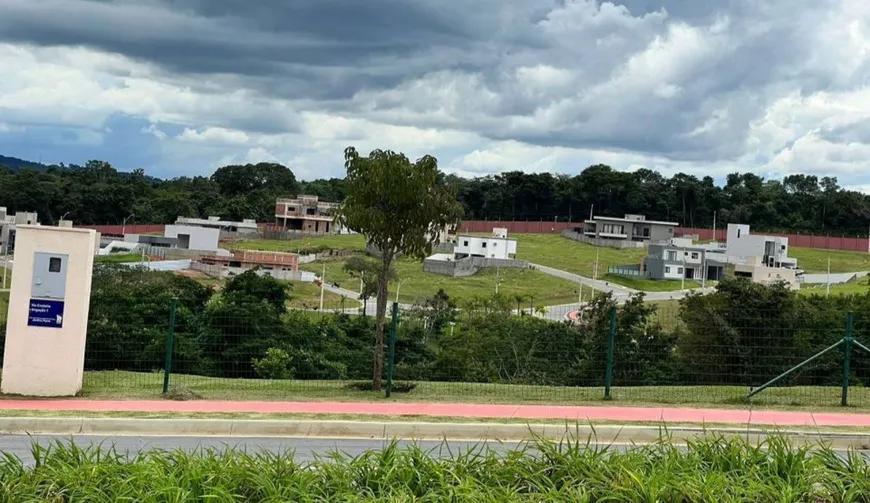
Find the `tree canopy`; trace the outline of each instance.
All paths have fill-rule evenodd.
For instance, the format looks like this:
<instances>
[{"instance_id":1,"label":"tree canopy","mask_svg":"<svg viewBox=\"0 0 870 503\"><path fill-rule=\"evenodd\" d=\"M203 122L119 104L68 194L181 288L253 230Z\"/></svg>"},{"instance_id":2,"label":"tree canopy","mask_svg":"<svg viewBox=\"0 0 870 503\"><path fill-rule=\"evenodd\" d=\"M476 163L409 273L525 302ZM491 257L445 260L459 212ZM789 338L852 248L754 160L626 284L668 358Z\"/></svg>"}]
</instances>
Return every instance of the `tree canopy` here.
<instances>
[{"instance_id":1,"label":"tree canopy","mask_svg":"<svg viewBox=\"0 0 870 503\"><path fill-rule=\"evenodd\" d=\"M336 218L340 224L363 235L379 250L381 257L377 286L376 334L373 389L379 390L383 371L384 324L387 299L387 288L393 259L399 254L421 260L430 254L434 245L438 244L441 229L458 223L463 212L450 188L440 183L437 159L427 155L413 163L403 154L390 151L374 150L365 158L350 146L345 152L347 179L347 196Z\"/></svg>"},{"instance_id":2,"label":"tree canopy","mask_svg":"<svg viewBox=\"0 0 870 503\"><path fill-rule=\"evenodd\" d=\"M764 178L752 173L731 173L720 186L712 177L679 173L669 178L647 168L625 173L601 164L585 168L577 175L511 172L469 179L438 173L438 181L453 187L467 220L583 221L594 207L594 214L618 216L628 213L644 214L651 219L675 221L686 227L712 227L715 212L718 223L750 223L756 230L865 235L870 227L870 195L840 187L837 177L791 174L780 180ZM137 223L172 223L178 215L204 217L215 215L230 219L253 218L259 221L273 220L275 198L303 193L315 195L326 201L343 201L348 195L348 180L339 178L298 181L290 168L272 163L224 166L209 177L197 176L162 180L149 177L140 169L124 174L103 161L90 161L83 167L46 166L0 158L0 204L14 211L38 211L42 222L52 224L65 214L79 224L118 224L133 212Z\"/></svg>"}]
</instances>

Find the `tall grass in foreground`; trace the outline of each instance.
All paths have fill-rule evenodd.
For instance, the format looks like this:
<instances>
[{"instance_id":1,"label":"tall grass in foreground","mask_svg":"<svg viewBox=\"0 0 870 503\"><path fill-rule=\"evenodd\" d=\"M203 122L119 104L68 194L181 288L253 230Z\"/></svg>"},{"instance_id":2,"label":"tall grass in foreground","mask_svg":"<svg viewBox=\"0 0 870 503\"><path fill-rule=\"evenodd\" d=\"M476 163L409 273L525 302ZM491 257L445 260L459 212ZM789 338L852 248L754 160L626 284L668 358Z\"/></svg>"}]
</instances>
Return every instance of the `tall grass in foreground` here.
<instances>
[{"instance_id":1,"label":"tall grass in foreground","mask_svg":"<svg viewBox=\"0 0 870 503\"><path fill-rule=\"evenodd\" d=\"M478 448L455 453L446 445L433 451L394 445L355 457L335 453L311 463L297 463L291 453L253 453L236 450L203 450L195 453L154 451L132 457L109 449L82 448L66 443L32 448L36 465L28 466L8 454L0 460L0 501L176 502L197 501L220 502L399 502L410 501L433 502L600 502L870 502L870 471L867 459L859 454L840 455L831 451L792 447L785 439L775 438L760 447L738 440L711 436L681 449L666 442L620 451L571 439L560 443L538 441L506 454Z\"/></svg>"}]
</instances>

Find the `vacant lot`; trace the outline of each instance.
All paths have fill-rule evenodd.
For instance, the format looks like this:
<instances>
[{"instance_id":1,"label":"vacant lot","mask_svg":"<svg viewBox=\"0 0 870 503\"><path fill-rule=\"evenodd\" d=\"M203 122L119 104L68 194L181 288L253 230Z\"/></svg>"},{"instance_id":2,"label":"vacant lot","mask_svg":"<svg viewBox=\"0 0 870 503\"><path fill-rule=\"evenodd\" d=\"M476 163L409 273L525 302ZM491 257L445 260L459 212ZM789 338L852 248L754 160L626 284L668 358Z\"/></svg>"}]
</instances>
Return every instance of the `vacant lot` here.
<instances>
[{"instance_id":1,"label":"vacant lot","mask_svg":"<svg viewBox=\"0 0 870 503\"><path fill-rule=\"evenodd\" d=\"M307 253L318 252L331 249L342 250L354 250L365 251L365 237L358 234L344 235L308 236L302 238L290 240L241 240L233 242L228 248L243 250L253 250L276 251L298 253Z\"/></svg>"},{"instance_id":2,"label":"vacant lot","mask_svg":"<svg viewBox=\"0 0 870 503\"><path fill-rule=\"evenodd\" d=\"M290 282L291 290L289 307L296 309L313 309L319 307L321 292L321 288L315 284L299 282ZM341 296L335 294L328 291L323 291L324 306L324 310L337 309L341 307ZM349 308L358 306L359 302L353 299L345 299L345 307Z\"/></svg>"},{"instance_id":3,"label":"vacant lot","mask_svg":"<svg viewBox=\"0 0 870 503\"><path fill-rule=\"evenodd\" d=\"M399 283L391 285L391 301L399 284L400 302L411 303L420 298L433 296L439 289L443 289L451 298L467 300L479 296L489 296L495 293L498 279L498 292L512 298L519 295L524 296L523 306L533 305L552 305L576 302L579 285L569 281L552 277L536 271L525 269L484 270L471 277L455 278L422 272L422 262L408 260L396 260L395 266L399 276ZM358 290L360 282L342 270L346 260L326 260L303 265L301 269L321 274L324 262L326 266L326 282L330 284L334 283L351 290Z\"/></svg>"},{"instance_id":4,"label":"vacant lot","mask_svg":"<svg viewBox=\"0 0 870 503\"><path fill-rule=\"evenodd\" d=\"M862 278L852 283L839 284L831 285L830 290L830 295L840 295L863 294L870 293L870 285L867 278ZM812 285L803 285L799 292L801 295L827 295L827 287L823 284L814 284Z\"/></svg>"},{"instance_id":5,"label":"vacant lot","mask_svg":"<svg viewBox=\"0 0 870 503\"><path fill-rule=\"evenodd\" d=\"M809 273L822 273L827 272L828 263L828 259L830 259L831 272L851 272L870 271L870 253L842 251L825 250L802 248L795 248L789 249L789 255L798 260L798 267Z\"/></svg>"}]
</instances>

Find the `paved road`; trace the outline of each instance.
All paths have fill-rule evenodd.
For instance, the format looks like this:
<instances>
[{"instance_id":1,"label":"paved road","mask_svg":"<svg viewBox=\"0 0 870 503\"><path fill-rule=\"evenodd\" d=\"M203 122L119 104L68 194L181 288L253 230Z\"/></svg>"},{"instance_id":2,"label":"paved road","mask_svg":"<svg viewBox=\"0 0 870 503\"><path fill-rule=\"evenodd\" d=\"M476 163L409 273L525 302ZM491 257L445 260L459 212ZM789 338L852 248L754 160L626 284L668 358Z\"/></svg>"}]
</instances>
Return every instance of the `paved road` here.
<instances>
[{"instance_id":1,"label":"paved road","mask_svg":"<svg viewBox=\"0 0 870 503\"><path fill-rule=\"evenodd\" d=\"M33 464L31 446L34 441L46 447L57 441L68 443L70 439L80 446L100 446L107 448L114 446L117 451L133 454L154 449L171 450L181 449L189 451L201 448L215 448L220 449L229 446L245 450L249 452L266 451L278 453L290 451L294 452L298 461L312 461L317 456L323 456L337 451L356 456L370 450L382 449L388 442L383 440L349 439L304 439L282 438L245 438L118 436L111 437L99 436L48 436L0 435L0 451L15 455L28 464ZM434 456L449 456L447 449L443 448L442 442L430 441L416 443ZM471 442L449 442L449 448L453 453L464 452L480 444ZM486 446L494 451L501 452L516 448L517 444L494 442ZM413 443L409 441L399 443L406 446Z\"/></svg>"}]
</instances>

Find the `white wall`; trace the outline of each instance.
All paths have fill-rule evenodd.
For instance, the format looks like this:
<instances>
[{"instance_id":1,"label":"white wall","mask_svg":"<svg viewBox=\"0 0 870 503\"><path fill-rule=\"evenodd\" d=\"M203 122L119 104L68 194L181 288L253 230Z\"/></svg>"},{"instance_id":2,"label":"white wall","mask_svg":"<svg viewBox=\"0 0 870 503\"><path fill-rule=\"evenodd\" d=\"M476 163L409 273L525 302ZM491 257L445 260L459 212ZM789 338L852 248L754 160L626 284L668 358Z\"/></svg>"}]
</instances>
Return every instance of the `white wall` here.
<instances>
[{"instance_id":1,"label":"white wall","mask_svg":"<svg viewBox=\"0 0 870 503\"><path fill-rule=\"evenodd\" d=\"M17 232L15 265L13 272L6 333L5 352L2 370L2 393L35 396L74 396L81 390L96 236L94 230L28 226L19 226ZM62 327L48 327L28 326L34 281L34 259L37 252L66 255L66 277L63 304ZM44 270L41 274L58 274Z\"/></svg>"},{"instance_id":2,"label":"white wall","mask_svg":"<svg viewBox=\"0 0 870 503\"><path fill-rule=\"evenodd\" d=\"M517 244L517 240L460 235L457 239L457 243L454 249L454 254L463 254L475 256L482 256L488 258L510 259L516 254Z\"/></svg>"},{"instance_id":3,"label":"white wall","mask_svg":"<svg viewBox=\"0 0 870 503\"><path fill-rule=\"evenodd\" d=\"M189 245L186 249L202 251L211 251L215 252L219 250L220 229L180 225L167 225L165 228L164 237L177 238L181 235L185 235L189 236ZM181 242L178 246L181 247Z\"/></svg>"}]
</instances>

